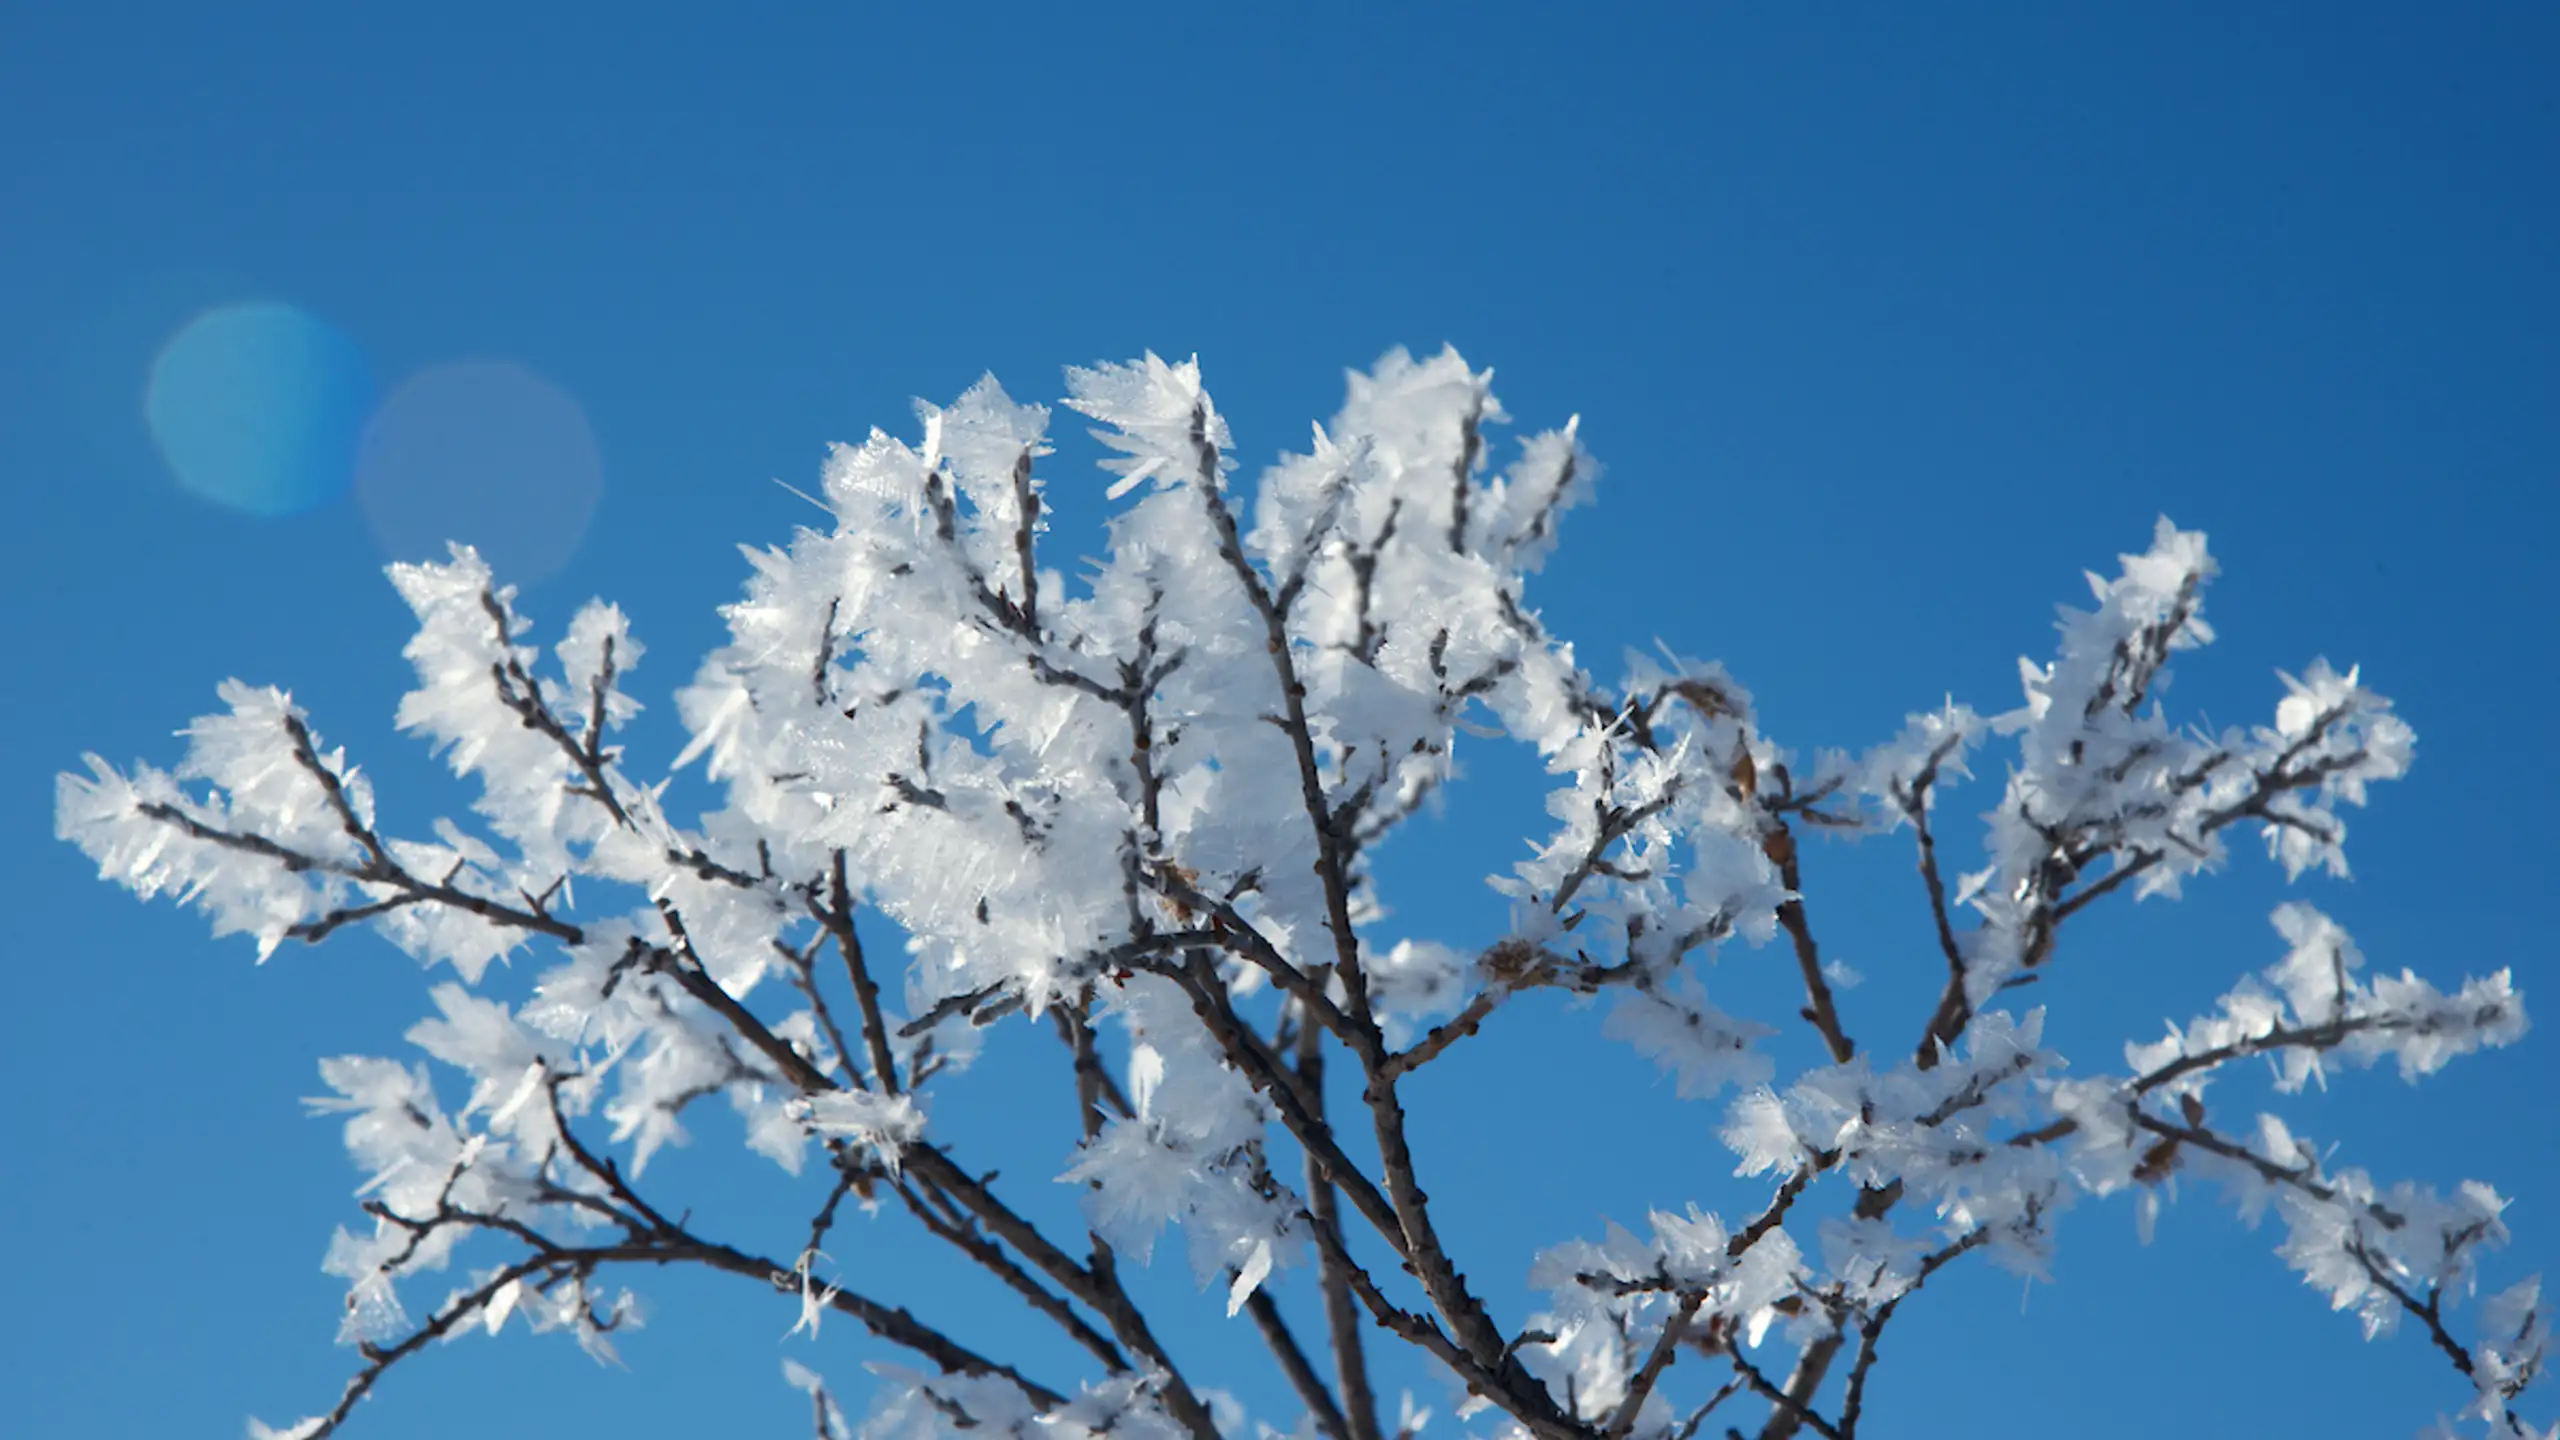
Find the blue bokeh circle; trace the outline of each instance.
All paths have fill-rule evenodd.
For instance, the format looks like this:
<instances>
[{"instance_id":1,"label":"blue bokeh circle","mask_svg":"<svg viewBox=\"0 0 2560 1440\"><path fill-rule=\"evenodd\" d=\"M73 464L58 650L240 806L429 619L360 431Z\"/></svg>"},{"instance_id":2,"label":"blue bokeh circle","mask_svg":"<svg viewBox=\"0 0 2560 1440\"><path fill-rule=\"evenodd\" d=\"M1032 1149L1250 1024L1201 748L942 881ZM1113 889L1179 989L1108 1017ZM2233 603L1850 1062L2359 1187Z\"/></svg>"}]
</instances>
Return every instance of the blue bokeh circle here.
<instances>
[{"instance_id":1,"label":"blue bokeh circle","mask_svg":"<svg viewBox=\"0 0 2560 1440\"><path fill-rule=\"evenodd\" d=\"M287 303L257 302L220 306L196 316L164 345L151 366L144 416L165 463L185 489L229 508L259 516L285 516L315 507L344 490L352 477L359 436L376 397L375 381L364 353L344 332Z\"/></svg>"}]
</instances>

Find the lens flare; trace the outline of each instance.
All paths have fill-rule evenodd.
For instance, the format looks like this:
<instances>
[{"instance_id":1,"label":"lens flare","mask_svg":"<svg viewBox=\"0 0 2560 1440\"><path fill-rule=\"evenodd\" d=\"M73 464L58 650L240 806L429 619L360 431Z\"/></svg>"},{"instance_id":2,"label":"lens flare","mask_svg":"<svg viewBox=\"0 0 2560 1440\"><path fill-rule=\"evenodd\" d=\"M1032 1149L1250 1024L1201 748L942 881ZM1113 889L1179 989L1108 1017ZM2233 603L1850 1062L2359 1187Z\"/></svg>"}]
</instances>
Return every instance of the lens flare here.
<instances>
[{"instance_id":1,"label":"lens flare","mask_svg":"<svg viewBox=\"0 0 2560 1440\"><path fill-rule=\"evenodd\" d=\"M288 304L259 302L221 306L196 316L162 347L151 368L144 404L145 419L162 457L183 488L226 507L259 516L284 516L313 508L343 490L350 479L359 434L376 389L363 351L341 331Z\"/></svg>"},{"instance_id":2,"label":"lens flare","mask_svg":"<svg viewBox=\"0 0 2560 1440\"><path fill-rule=\"evenodd\" d=\"M449 541L475 545L502 583L523 584L549 577L566 567L582 540L602 495L602 468L596 441L580 406L560 389L520 365L499 360L445 364L423 371L392 390L363 432L356 469L356 497L377 539L393 560L442 559Z\"/></svg>"}]
</instances>

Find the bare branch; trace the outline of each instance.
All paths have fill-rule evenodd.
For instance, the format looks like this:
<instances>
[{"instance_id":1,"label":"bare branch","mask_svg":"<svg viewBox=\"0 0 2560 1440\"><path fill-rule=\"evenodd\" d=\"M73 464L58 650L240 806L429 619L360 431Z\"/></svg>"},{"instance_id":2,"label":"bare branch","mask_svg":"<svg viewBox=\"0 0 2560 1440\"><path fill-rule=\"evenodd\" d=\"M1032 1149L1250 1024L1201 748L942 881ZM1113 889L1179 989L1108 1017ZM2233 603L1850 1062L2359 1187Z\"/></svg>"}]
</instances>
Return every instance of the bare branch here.
<instances>
[{"instance_id":1,"label":"bare branch","mask_svg":"<svg viewBox=\"0 0 2560 1440\"><path fill-rule=\"evenodd\" d=\"M1350 1262L1340 1239L1338 1195L1331 1172L1310 1150L1305 1165L1310 1224L1331 1241L1318 1249L1318 1278L1348 1440L1381 1440L1377 1401L1370 1375L1360 1316L1344 1266ZM1300 1025L1296 1042L1296 1080L1311 1117L1322 1124L1326 1108L1323 1033L1312 1025Z\"/></svg>"},{"instance_id":2,"label":"bare branch","mask_svg":"<svg viewBox=\"0 0 2560 1440\"><path fill-rule=\"evenodd\" d=\"M1917 1293L1937 1271L1966 1253L1988 1242L1991 1232L1979 1227L1925 1257L1906 1288L1880 1306L1861 1323L1859 1349L1851 1367L1837 1429L1844 1440L1854 1436L1863 1411L1865 1388L1877 1355L1880 1336L1904 1300Z\"/></svg>"},{"instance_id":3,"label":"bare branch","mask_svg":"<svg viewBox=\"0 0 2560 1440\"><path fill-rule=\"evenodd\" d=\"M1258 1287L1247 1297L1244 1307L1286 1377L1322 1433L1334 1440L1356 1440L1344 1415L1287 1326L1267 1288Z\"/></svg>"}]
</instances>

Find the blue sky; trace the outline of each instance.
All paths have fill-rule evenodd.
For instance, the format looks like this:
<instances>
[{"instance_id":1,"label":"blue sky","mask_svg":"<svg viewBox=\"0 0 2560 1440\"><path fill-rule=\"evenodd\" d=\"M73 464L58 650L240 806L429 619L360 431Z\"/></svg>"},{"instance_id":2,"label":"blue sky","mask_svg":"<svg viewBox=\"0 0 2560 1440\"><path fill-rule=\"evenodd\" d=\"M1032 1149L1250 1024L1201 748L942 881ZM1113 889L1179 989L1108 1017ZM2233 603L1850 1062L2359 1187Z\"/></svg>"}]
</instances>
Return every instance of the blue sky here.
<instances>
[{"instance_id":1,"label":"blue sky","mask_svg":"<svg viewBox=\"0 0 2560 1440\"><path fill-rule=\"evenodd\" d=\"M448 525L528 576L524 607L556 626L590 593L619 599L650 646L635 755L673 755L667 705L744 574L733 543L785 539L823 450L993 370L1022 398L1054 396L1062 363L1198 351L1250 471L1338 403L1341 367L1454 341L1531 427L1575 413L1610 472L1534 596L1598 669L1654 638L1729 662L1786 744L1863 746L1946 694L1998 709L2086 568L2142 544L2157 513L2209 532L2227 571L2210 602L2223 642L2184 668L2171 705L2228 724L2265 715L2278 666L2357 661L2420 731L2420 765L2356 821L2354 883L2308 885L2380 965L2444 979L2508 964L2549 1011L2555 612L2545 581L2560 442L2559 13L2537 5L1588 7L968 7L743 6L722 19L596 6L8 6L0 26L0 475L18 518L0 533L11 679L0 713L0 855L15 883L16 980L0 1013L0 1229L14 1240L0 1328L0 1427L24 1436L224 1435L321 1406L347 1370L320 1254L356 1180L331 1125L299 1114L320 1054L389 1052L428 1004L417 972L369 937L252 966L249 946L103 887L51 833L51 776L88 750L167 763L224 676L288 685L417 822L465 803L391 726L406 619L379 566ZM2408 1434L2463 1393L2413 1334L2368 1348L2207 1195L2189 1192L2144 1250L2122 1204L2075 1212L2053 1286L1952 1270L1903 1316L1876 1380L1874 1435ZM1518 1316L1529 1249L1665 1203L1757 1204L1697 1108L1560 1009L1422 1089L1454 1240L1505 1316ZM860 1387L852 1327L781 1347L789 1313L734 1283L646 1278L657 1314L617 1373L523 1336L437 1350L386 1382L362 1435L804 1434L781 1354ZM2286 1113L2379 1175L2498 1183L2520 1240L2492 1279L2560 1263L2560 1047L2546 1033L2412 1090L2360 1073ZM2053 1034L2096 1070L2277 956L2270 869L2248 859L2182 903L2118 911L2045 987ZM1400 922L1462 943L1487 939L1502 912L1478 883L1539 820L1530 764L1486 750L1444 821L1389 858ZM1905 853L1877 841L1808 862L1830 945L1872 978L1846 1001L1853 1032L1902 1034L1933 962ZM790 1221L796 1200L715 1122L662 1172L710 1213ZM181 333L232 305L268 305L266 393L190 378ZM884 1292L936 1276L887 1225L845 1258ZM1172 1273L1159 1286L1205 1369L1236 1340ZM1058 547L1090 543L1103 481L1057 470ZM441 512L414 485L459 456L493 479ZM218 419L281 394L301 423L244 438ZM382 438L353 482L325 458L369 415ZM963 1091L1001 1106L1034 1077L999 1060ZM933 1292L994 1345L1022 1322L970 1316L968 1288ZM1722 962L1743 994L1776 956ZM207 500L243 473L287 488Z\"/></svg>"}]
</instances>

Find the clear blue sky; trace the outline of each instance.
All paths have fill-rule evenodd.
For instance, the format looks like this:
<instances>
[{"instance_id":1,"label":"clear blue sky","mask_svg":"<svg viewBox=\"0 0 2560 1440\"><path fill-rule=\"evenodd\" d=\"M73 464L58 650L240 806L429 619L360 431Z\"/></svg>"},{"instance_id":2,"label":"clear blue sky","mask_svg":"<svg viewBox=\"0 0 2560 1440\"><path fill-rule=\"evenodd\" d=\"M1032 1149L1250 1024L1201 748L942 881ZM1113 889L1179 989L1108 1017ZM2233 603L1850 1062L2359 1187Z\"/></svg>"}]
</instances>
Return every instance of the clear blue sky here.
<instances>
[{"instance_id":1,"label":"clear blue sky","mask_svg":"<svg viewBox=\"0 0 2560 1440\"><path fill-rule=\"evenodd\" d=\"M2383 966L2456 976L2511 963L2545 1016L2560 1014L2548 904L2557 626L2548 584L2560 426L2560 11L2539 5L2072 6L1280 7L945 7L240 6L15 4L0 13L0 584L11 665L0 717L0 856L16 892L0 1108L0 1432L23 1437L221 1436L325 1404L354 1357L329 1345L339 1289L316 1266L355 1180L331 1123L299 1115L321 1053L391 1053L427 1003L416 971L369 937L253 965L168 906L138 907L50 837L51 776L88 749L167 763L225 675L289 685L415 823L465 803L391 726L406 619L378 567L437 515L401 486L453 446L498 465L518 510L456 512L529 574L525 607L555 625L593 592L620 599L650 646L637 755L672 755L665 689L688 673L743 574L732 543L785 539L822 451L994 369L1022 397L1054 396L1061 363L1197 350L1252 469L1338 402L1340 367L1454 341L1530 425L1576 413L1611 472L1535 593L1598 668L1653 637L1730 662L1787 744L1866 745L1946 693L1999 709L2081 572L2143 543L2158 512L2210 533L2227 571L2210 604L2225 642L2186 667L2171 703L2227 724L2267 714L2277 666L2358 661L2419 729L2421 763L2356 822L2356 882L2308 886ZM2464 1395L2415 1335L2368 1348L2207 1195L2190 1193L2143 1250L2120 1203L2075 1212L2052 1287L1953 1270L1901 1319L1876 1383L1877 1436L2407 1434ZM1693 1197L1728 1210L1756 1202L1697 1108L1560 1012L1543 1047L1433 1077L1440 1183L1467 1266L1516 1319L1529 1248ZM388 1381L358 1431L367 1437L805 1434L782 1353L860 1388L852 1326L783 1348L788 1313L733 1283L645 1280L659 1313L618 1374L526 1337L434 1351ZM2493 1278L2560 1263L2560 1035L2545 1033L2415 1090L2361 1073L2286 1113L2380 1175L2498 1183L2521 1241ZM2118 912L2045 987L2055 1034L2096 1070L2277 955L2269 868L2248 860L2183 903ZM200 498L234 400L163 346L213 308L244 301L294 307L305 329L256 341L307 412L305 460L383 404L370 509L331 474L245 509ZM1904 853L1884 841L1811 857L1826 938L1871 980L1846 1000L1854 1032L1904 1034L1931 955ZM1526 763L1479 752L1481 786L1391 860L1405 922L1466 943L1501 916L1479 883L1539 817ZM663 1173L711 1213L765 1214L776 1188L716 1120ZM835 1249L877 1288L895 1291L913 1256L852 1232ZM1087 542L1101 483L1058 474L1063 554ZM1234 1343L1206 1299L1175 1333L1204 1358Z\"/></svg>"}]
</instances>

